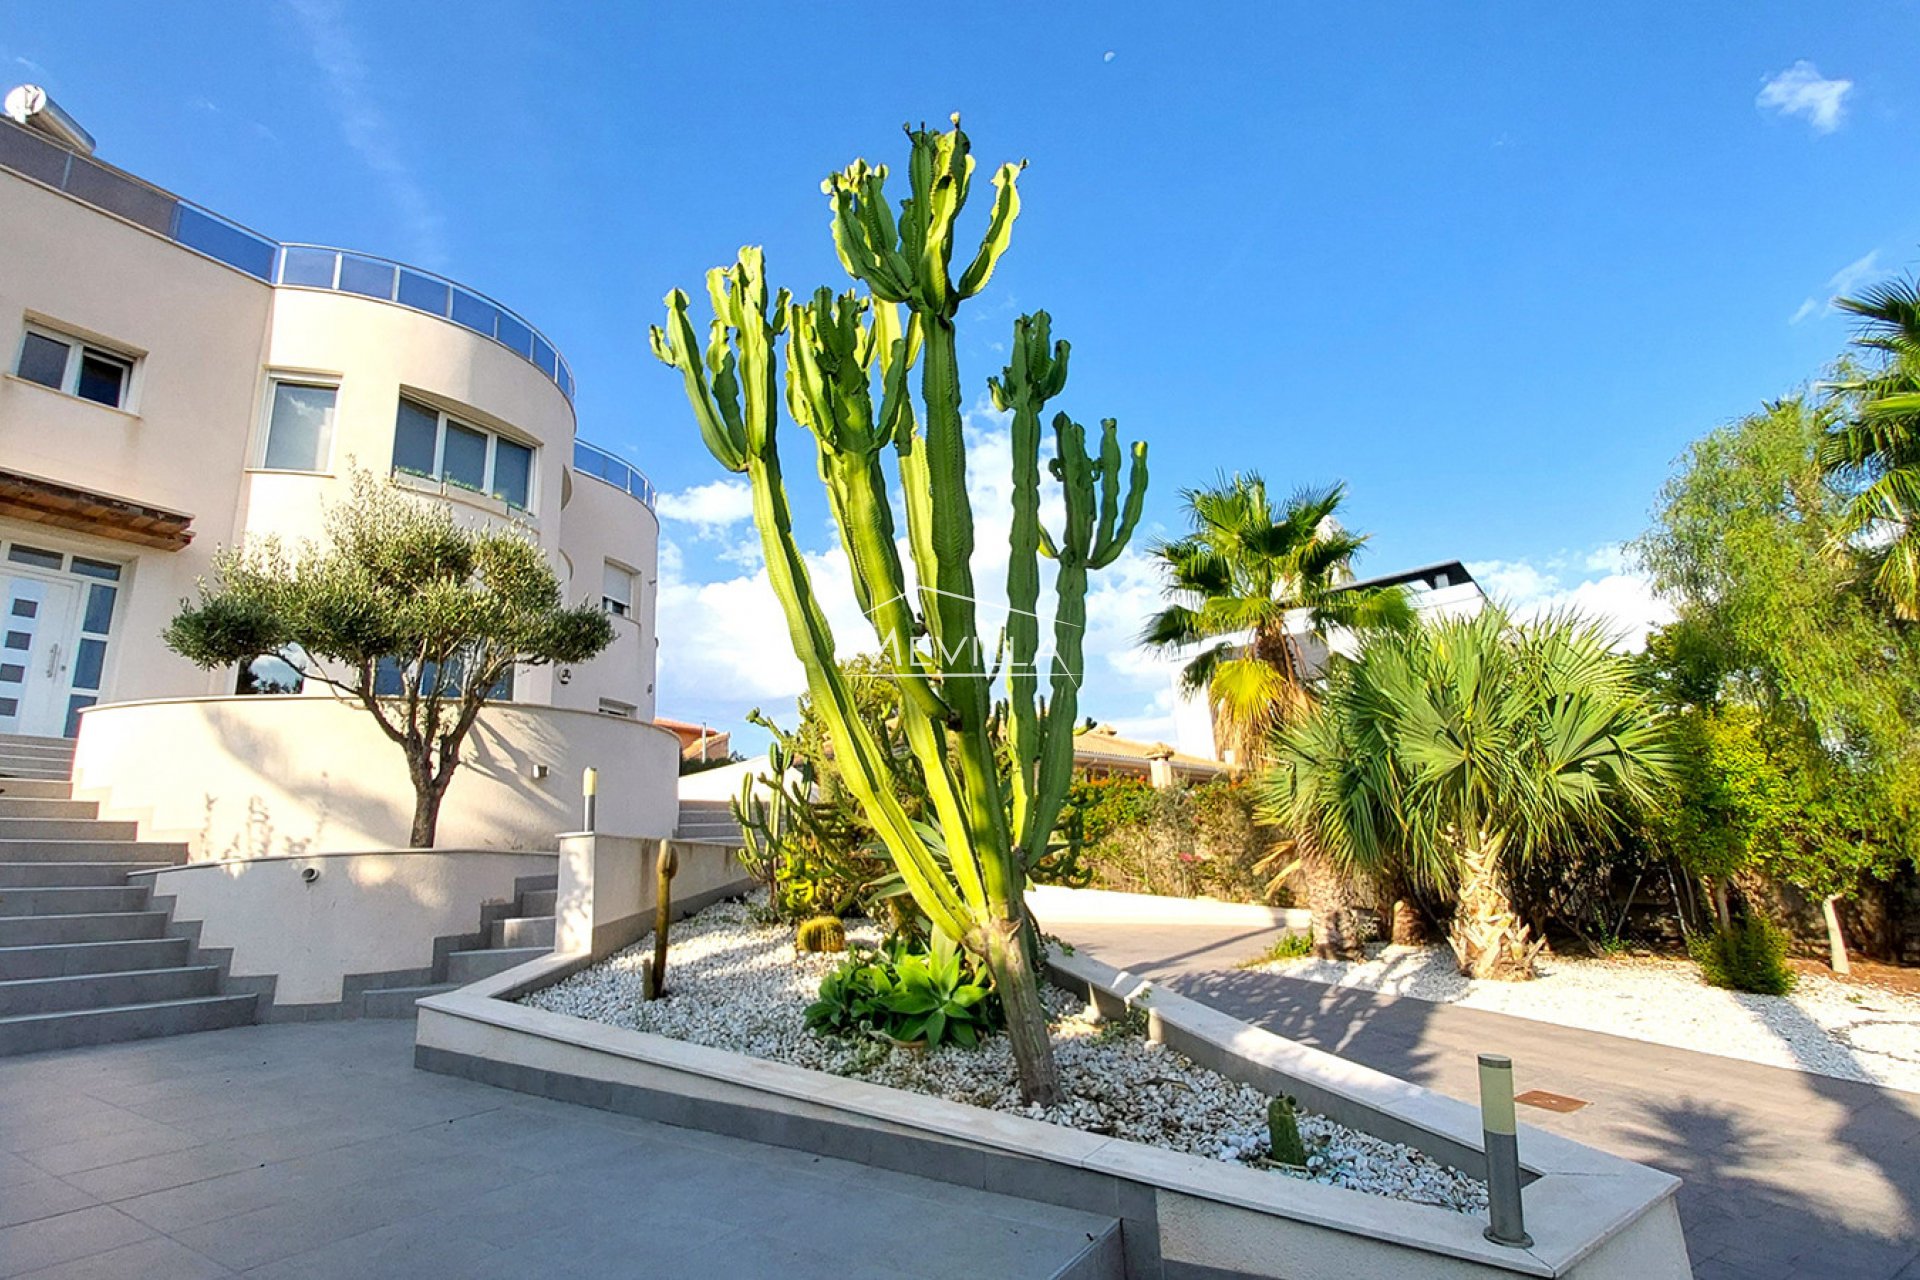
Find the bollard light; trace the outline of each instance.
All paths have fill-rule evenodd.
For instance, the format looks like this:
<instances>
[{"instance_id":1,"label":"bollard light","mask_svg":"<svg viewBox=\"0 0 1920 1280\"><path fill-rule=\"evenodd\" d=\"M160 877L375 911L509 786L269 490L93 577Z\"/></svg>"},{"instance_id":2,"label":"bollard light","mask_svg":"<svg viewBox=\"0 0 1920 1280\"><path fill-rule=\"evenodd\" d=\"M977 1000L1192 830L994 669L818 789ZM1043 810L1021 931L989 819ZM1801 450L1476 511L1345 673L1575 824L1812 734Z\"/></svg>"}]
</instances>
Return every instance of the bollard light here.
<instances>
[{"instance_id":1,"label":"bollard light","mask_svg":"<svg viewBox=\"0 0 1920 1280\"><path fill-rule=\"evenodd\" d=\"M1534 1242L1524 1227L1520 1169L1518 1160L1512 1060L1504 1055L1482 1053L1478 1057L1490 1223L1483 1233L1487 1239L1502 1246L1529 1248Z\"/></svg>"},{"instance_id":2,"label":"bollard light","mask_svg":"<svg viewBox=\"0 0 1920 1280\"><path fill-rule=\"evenodd\" d=\"M596 831L597 801L597 788L598 776L596 768L587 767L583 775L584 819L583 830L590 833Z\"/></svg>"}]
</instances>

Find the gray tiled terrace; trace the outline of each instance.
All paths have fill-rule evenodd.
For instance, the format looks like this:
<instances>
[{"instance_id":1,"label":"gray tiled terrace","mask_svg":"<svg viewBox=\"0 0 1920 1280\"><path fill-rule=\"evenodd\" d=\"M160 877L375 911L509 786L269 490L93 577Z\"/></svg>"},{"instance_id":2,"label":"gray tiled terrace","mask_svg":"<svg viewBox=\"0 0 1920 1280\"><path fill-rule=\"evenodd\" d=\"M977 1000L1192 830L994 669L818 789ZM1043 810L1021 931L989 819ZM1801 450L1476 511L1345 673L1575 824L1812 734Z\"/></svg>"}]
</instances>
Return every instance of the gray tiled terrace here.
<instances>
[{"instance_id":1,"label":"gray tiled terrace","mask_svg":"<svg viewBox=\"0 0 1920 1280\"><path fill-rule=\"evenodd\" d=\"M522 1095L412 1069L412 1022L346 1022L258 1026L0 1060L0 1276L182 1280L233 1275L324 1280L328 1277L674 1277L1034 1277L1110 1275L1092 1250L1111 1220L820 1157Z\"/></svg>"}]
</instances>

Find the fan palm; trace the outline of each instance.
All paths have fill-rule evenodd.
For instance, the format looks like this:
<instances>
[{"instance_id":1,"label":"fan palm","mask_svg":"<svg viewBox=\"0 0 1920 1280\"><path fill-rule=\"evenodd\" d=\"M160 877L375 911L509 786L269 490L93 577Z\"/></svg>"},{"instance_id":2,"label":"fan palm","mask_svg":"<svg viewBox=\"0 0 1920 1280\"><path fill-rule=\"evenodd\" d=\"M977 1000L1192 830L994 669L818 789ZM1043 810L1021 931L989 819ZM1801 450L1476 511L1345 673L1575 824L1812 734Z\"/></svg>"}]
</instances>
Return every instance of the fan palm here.
<instances>
[{"instance_id":1,"label":"fan palm","mask_svg":"<svg viewBox=\"0 0 1920 1280\"><path fill-rule=\"evenodd\" d=\"M1567 613L1518 627L1497 607L1470 618L1438 621L1416 630L1371 635L1355 660L1340 665L1315 712L1276 736L1274 764L1261 779L1263 807L1341 866L1377 875L1400 876L1456 902L1450 939L1462 972L1477 977L1529 978L1539 945L1513 911L1502 868L1564 848L1618 820L1622 806L1648 799L1672 770L1665 736L1640 691L1631 659L1614 651L1599 624Z\"/></svg>"},{"instance_id":2,"label":"fan palm","mask_svg":"<svg viewBox=\"0 0 1920 1280\"><path fill-rule=\"evenodd\" d=\"M1192 654L1182 671L1182 684L1189 693L1206 692L1227 742L1241 762L1257 763L1274 728L1304 715L1312 700L1298 642L1301 631L1323 639L1334 626L1356 629L1408 624L1413 612L1399 588L1353 589L1352 561L1368 539L1341 528L1335 516L1346 494L1343 485L1297 491L1276 511L1263 478L1252 472L1222 476L1216 485L1183 491L1192 532L1154 548L1167 573L1168 606L1148 620L1142 642L1162 652Z\"/></svg>"},{"instance_id":3,"label":"fan palm","mask_svg":"<svg viewBox=\"0 0 1920 1280\"><path fill-rule=\"evenodd\" d=\"M1874 584L1900 617L1920 620L1920 284L1910 277L1876 285L1855 298L1837 299L1834 305L1859 317L1862 323L1854 344L1877 356L1875 369L1838 380L1832 388L1852 403L1854 411L1837 423L1823 440L1819 458L1825 472L1853 492L1843 516L1841 536L1853 544L1868 546L1874 563Z\"/></svg>"}]
</instances>

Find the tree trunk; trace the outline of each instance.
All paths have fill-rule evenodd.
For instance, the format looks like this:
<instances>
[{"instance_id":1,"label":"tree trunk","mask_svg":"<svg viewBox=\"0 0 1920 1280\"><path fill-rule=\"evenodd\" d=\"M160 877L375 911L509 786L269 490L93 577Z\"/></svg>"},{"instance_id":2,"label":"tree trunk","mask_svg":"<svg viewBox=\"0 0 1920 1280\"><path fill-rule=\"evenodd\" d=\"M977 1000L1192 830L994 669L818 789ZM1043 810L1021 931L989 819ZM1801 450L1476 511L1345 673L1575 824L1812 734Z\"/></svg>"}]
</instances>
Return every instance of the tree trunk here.
<instances>
[{"instance_id":1,"label":"tree trunk","mask_svg":"<svg viewBox=\"0 0 1920 1280\"><path fill-rule=\"evenodd\" d=\"M1367 940L1360 911L1366 900L1350 877L1346 875L1321 851L1302 840L1298 846L1299 874L1312 918L1312 935L1315 955L1320 958L1351 958L1362 954Z\"/></svg>"},{"instance_id":2,"label":"tree trunk","mask_svg":"<svg viewBox=\"0 0 1920 1280\"><path fill-rule=\"evenodd\" d=\"M443 791L435 787L430 780L415 778L416 799L409 840L410 846L416 848L432 848L435 842L438 812Z\"/></svg>"},{"instance_id":3,"label":"tree trunk","mask_svg":"<svg viewBox=\"0 0 1920 1280\"><path fill-rule=\"evenodd\" d=\"M1847 949L1836 905L1838 901L1837 895L1830 895L1823 899L1822 908L1830 949L1830 965L1834 972L1841 975L1849 975L1851 971Z\"/></svg>"},{"instance_id":4,"label":"tree trunk","mask_svg":"<svg viewBox=\"0 0 1920 1280\"><path fill-rule=\"evenodd\" d=\"M1726 877L1715 876L1711 880L1712 901L1715 913L1716 927L1723 932L1731 927L1731 917L1728 899L1727 881Z\"/></svg>"},{"instance_id":5,"label":"tree trunk","mask_svg":"<svg viewBox=\"0 0 1920 1280\"><path fill-rule=\"evenodd\" d=\"M1500 857L1504 842L1500 837L1482 831L1461 850L1462 873L1449 940L1462 973L1472 978L1510 980L1532 979L1534 961L1545 941L1532 941L1528 927L1517 918L1501 880Z\"/></svg>"},{"instance_id":6,"label":"tree trunk","mask_svg":"<svg viewBox=\"0 0 1920 1280\"><path fill-rule=\"evenodd\" d=\"M987 962L1002 1002L1023 1101L1044 1106L1057 1105L1063 1097L1052 1049L1045 1009L1040 999L1036 972L1020 934L1018 921L996 921L987 927Z\"/></svg>"}]
</instances>

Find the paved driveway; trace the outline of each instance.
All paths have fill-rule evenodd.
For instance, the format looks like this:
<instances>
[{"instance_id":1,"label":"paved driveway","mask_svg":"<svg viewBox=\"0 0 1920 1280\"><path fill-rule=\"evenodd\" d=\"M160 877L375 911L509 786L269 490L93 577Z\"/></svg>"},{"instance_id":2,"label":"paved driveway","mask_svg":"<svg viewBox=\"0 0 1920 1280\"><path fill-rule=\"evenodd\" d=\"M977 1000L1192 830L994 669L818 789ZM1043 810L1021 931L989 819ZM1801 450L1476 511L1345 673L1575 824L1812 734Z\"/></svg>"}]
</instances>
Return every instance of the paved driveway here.
<instances>
[{"instance_id":1,"label":"paved driveway","mask_svg":"<svg viewBox=\"0 0 1920 1280\"><path fill-rule=\"evenodd\" d=\"M535 1098L412 1069L411 1021L280 1024L0 1060L0 1276L102 1280L189 1280L237 1274L286 1280L459 1277L758 1277L1051 1276L1088 1250L1089 1234L1110 1220L875 1169Z\"/></svg>"},{"instance_id":2,"label":"paved driveway","mask_svg":"<svg viewBox=\"0 0 1920 1280\"><path fill-rule=\"evenodd\" d=\"M1488 1013L1238 970L1234 965L1266 950L1270 931L1169 927L1061 926L1064 936L1102 958L1265 1028L1468 1101L1477 1101L1476 1053L1491 1050L1513 1056L1520 1090L1541 1089L1586 1100L1591 1105L1569 1115L1522 1108L1530 1123L1682 1176L1681 1212L1698 1280L1920 1280L1920 1095Z\"/></svg>"}]
</instances>

